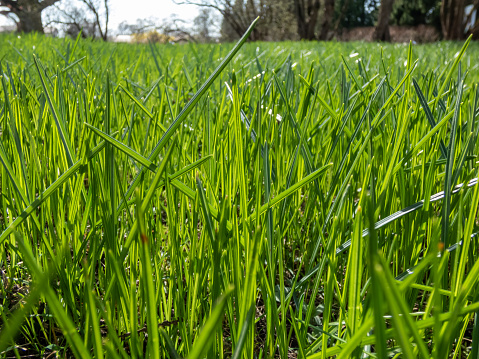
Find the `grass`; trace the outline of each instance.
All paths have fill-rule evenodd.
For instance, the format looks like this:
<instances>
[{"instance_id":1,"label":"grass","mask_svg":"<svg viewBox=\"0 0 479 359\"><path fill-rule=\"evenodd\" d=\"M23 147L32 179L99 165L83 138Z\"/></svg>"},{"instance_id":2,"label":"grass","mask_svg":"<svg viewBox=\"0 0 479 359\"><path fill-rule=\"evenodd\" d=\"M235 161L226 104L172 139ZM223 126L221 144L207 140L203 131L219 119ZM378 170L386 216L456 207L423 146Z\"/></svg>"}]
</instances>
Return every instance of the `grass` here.
<instances>
[{"instance_id":1,"label":"grass","mask_svg":"<svg viewBox=\"0 0 479 359\"><path fill-rule=\"evenodd\" d=\"M342 43L244 43L246 37L236 45L127 45L42 37L2 35L0 110L0 226L0 266L3 284L0 289L0 357L215 358L386 358L477 358L479 354L479 267L477 210L479 199L477 182L478 44L471 42L427 45Z\"/></svg>"}]
</instances>

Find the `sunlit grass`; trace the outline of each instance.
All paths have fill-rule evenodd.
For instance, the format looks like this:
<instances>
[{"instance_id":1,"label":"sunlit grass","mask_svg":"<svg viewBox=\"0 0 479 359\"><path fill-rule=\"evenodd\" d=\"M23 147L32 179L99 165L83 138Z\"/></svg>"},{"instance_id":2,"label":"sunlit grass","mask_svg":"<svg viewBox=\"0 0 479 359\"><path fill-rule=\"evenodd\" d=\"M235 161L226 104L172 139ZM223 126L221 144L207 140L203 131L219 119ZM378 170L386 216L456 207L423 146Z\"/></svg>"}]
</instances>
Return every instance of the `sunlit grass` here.
<instances>
[{"instance_id":1,"label":"sunlit grass","mask_svg":"<svg viewBox=\"0 0 479 359\"><path fill-rule=\"evenodd\" d=\"M468 42L417 46L350 43L244 43L221 45L129 45L6 35L1 37L0 144L0 224L1 313L0 352L2 357L41 356L115 358L205 358L336 357L340 358L387 357L475 358L479 355L478 294L479 268L476 214L479 198L476 161L479 105L477 44Z\"/></svg>"}]
</instances>

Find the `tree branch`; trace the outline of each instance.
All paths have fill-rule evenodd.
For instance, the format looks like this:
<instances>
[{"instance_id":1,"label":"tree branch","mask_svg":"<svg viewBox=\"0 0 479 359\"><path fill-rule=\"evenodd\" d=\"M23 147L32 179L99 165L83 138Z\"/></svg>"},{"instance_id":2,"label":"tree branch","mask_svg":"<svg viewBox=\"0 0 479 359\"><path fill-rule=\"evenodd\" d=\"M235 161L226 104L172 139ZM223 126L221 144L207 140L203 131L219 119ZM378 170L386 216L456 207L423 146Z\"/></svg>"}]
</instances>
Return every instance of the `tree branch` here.
<instances>
[{"instance_id":1,"label":"tree branch","mask_svg":"<svg viewBox=\"0 0 479 359\"><path fill-rule=\"evenodd\" d=\"M104 5L106 14L105 17L105 36L104 41L106 41L108 37L108 33L109 15L109 9L108 0L104 0Z\"/></svg>"},{"instance_id":2,"label":"tree branch","mask_svg":"<svg viewBox=\"0 0 479 359\"><path fill-rule=\"evenodd\" d=\"M43 1L39 3L40 11L54 4L61 0L43 0Z\"/></svg>"},{"instance_id":3,"label":"tree branch","mask_svg":"<svg viewBox=\"0 0 479 359\"><path fill-rule=\"evenodd\" d=\"M21 6L19 6L18 2L9 0L0 0L0 6L5 7L7 7L11 12L15 13L21 10Z\"/></svg>"}]
</instances>

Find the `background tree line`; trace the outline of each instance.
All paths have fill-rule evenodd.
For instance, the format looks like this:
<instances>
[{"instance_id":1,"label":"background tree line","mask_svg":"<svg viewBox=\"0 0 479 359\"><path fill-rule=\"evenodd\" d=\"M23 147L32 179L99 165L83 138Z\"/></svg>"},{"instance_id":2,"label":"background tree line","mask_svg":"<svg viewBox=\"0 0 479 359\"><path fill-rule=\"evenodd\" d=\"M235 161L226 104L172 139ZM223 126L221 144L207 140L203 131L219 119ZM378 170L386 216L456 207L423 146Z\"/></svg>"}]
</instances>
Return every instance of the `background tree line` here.
<instances>
[{"instance_id":1,"label":"background tree line","mask_svg":"<svg viewBox=\"0 0 479 359\"><path fill-rule=\"evenodd\" d=\"M135 24L121 24L119 31L126 33L141 33L151 28L166 35L179 34L190 40L209 41L213 39L212 33L219 33L222 41L233 41L241 36L256 17L260 17L261 21L250 36L252 41L309 40L330 40L345 30L358 27L375 27L373 39L383 41L390 41L389 25L405 26L430 25L438 29L445 40L461 40L471 33L475 35L479 34L479 22L475 14L479 7L479 0L283 0L184 0L184 3L200 5L200 12L192 28L187 29L178 19L160 25L142 19ZM74 36L82 30L83 36L96 37L106 41L109 37L109 0L78 0L74 3L70 0L0 0L0 14L8 17L16 23L19 32L43 32L44 26L54 24L63 27L64 33ZM213 19L219 17L219 29L212 29L215 23ZM48 16L42 16L42 12L49 7Z\"/></svg>"},{"instance_id":2,"label":"background tree line","mask_svg":"<svg viewBox=\"0 0 479 359\"><path fill-rule=\"evenodd\" d=\"M233 40L237 38L246 30L253 19L259 16L263 19L252 35L252 39L257 40L330 40L343 30L358 27L375 26L374 40L390 41L389 25L409 26L426 25L434 26L441 32L444 39L449 40L459 40L464 38L470 33L477 34L479 29L478 22L473 15L475 10L479 9L479 0L341 0L185 0L186 3L194 4L221 14L221 35L224 40Z\"/></svg>"}]
</instances>

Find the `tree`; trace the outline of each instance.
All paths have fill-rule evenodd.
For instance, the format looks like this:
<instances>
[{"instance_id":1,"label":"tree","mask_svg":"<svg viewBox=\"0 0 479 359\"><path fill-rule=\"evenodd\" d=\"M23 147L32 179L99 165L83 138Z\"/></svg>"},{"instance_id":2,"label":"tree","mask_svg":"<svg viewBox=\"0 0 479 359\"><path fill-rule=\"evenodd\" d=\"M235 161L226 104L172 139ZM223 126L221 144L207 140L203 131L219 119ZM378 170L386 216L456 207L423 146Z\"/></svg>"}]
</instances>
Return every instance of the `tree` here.
<instances>
[{"instance_id":1,"label":"tree","mask_svg":"<svg viewBox=\"0 0 479 359\"><path fill-rule=\"evenodd\" d=\"M222 15L221 34L223 40L231 41L242 36L254 19L259 16L261 20L250 35L250 40L254 41L267 40L292 40L296 39L313 40L317 39L324 40L330 39L333 22L335 15L335 6L337 1L333 0L184 0L178 4L191 4L216 10ZM362 2L364 8L366 2L375 4L376 0L354 0ZM324 9L320 6L324 2Z\"/></svg>"},{"instance_id":2,"label":"tree","mask_svg":"<svg viewBox=\"0 0 479 359\"><path fill-rule=\"evenodd\" d=\"M336 31L343 28L365 27L374 26L377 17L380 0L335 0L335 24L333 30Z\"/></svg>"},{"instance_id":3,"label":"tree","mask_svg":"<svg viewBox=\"0 0 479 359\"><path fill-rule=\"evenodd\" d=\"M103 24L103 28L100 13L101 3L94 0L81 0L86 6L90 11L94 18L94 21L97 27L101 37L103 41L107 41L108 37L109 13L109 0L103 0L104 19Z\"/></svg>"},{"instance_id":4,"label":"tree","mask_svg":"<svg viewBox=\"0 0 479 359\"><path fill-rule=\"evenodd\" d=\"M415 1L403 0L396 0L393 6L391 17L393 24L401 26L403 25L414 26L425 24L432 25L440 27L440 18L439 16L441 4L439 0L419 0Z\"/></svg>"},{"instance_id":5,"label":"tree","mask_svg":"<svg viewBox=\"0 0 479 359\"><path fill-rule=\"evenodd\" d=\"M246 5L242 0L236 0L232 2L229 0L198 0L196 1L187 0L179 3L180 4L192 4L203 8L207 8L215 10L220 13L223 19L222 30L225 29L229 36L233 37L235 35L241 37L248 28L251 22L258 16L264 15L265 9L260 6L258 8L254 1L248 0ZM262 26L257 26L250 35L249 39L252 41L264 40L262 32Z\"/></svg>"},{"instance_id":6,"label":"tree","mask_svg":"<svg viewBox=\"0 0 479 359\"><path fill-rule=\"evenodd\" d=\"M382 0L381 3L379 12L378 21L373 35L373 39L377 41L390 41L389 22L390 16L392 9L394 0Z\"/></svg>"},{"instance_id":7,"label":"tree","mask_svg":"<svg viewBox=\"0 0 479 359\"><path fill-rule=\"evenodd\" d=\"M109 0L79 0L80 7L75 6L71 1L62 3L63 6L55 6L56 11L49 14L49 23L53 23L63 25L63 29L65 33L75 38L82 30L82 37L100 38L104 41L108 41L109 23Z\"/></svg>"},{"instance_id":8,"label":"tree","mask_svg":"<svg viewBox=\"0 0 479 359\"><path fill-rule=\"evenodd\" d=\"M190 29L186 25L185 21L173 15L168 19L164 19L162 23L155 28L162 34L170 37L173 39L169 42L174 42L189 41L196 42L196 40L192 34Z\"/></svg>"},{"instance_id":9,"label":"tree","mask_svg":"<svg viewBox=\"0 0 479 359\"><path fill-rule=\"evenodd\" d=\"M55 13L47 15L47 23L60 25L64 34L74 38L75 38L81 33L82 38L95 38L100 35L98 34L96 23L87 17L84 10L73 6L68 8L68 11L61 8L57 7Z\"/></svg>"},{"instance_id":10,"label":"tree","mask_svg":"<svg viewBox=\"0 0 479 359\"><path fill-rule=\"evenodd\" d=\"M268 40L282 41L285 40L297 40L299 37L297 32L296 17L293 10L294 8L293 4L291 0L281 0L277 1L272 1L272 5L270 7L268 23L269 31L268 36Z\"/></svg>"},{"instance_id":11,"label":"tree","mask_svg":"<svg viewBox=\"0 0 479 359\"><path fill-rule=\"evenodd\" d=\"M295 35L291 28L294 23L294 17L292 14L291 0L185 0L177 4L191 4L196 5L202 8L208 8L217 11L222 17L221 30L222 40L228 41L232 41L242 36L255 18L260 17L261 20L253 30L249 38L250 41L281 40L290 39Z\"/></svg>"},{"instance_id":12,"label":"tree","mask_svg":"<svg viewBox=\"0 0 479 359\"><path fill-rule=\"evenodd\" d=\"M464 20L465 8L466 3L465 0L443 0L441 6L440 14L441 20L441 26L444 39L449 40L458 40L464 37L465 33L465 24Z\"/></svg>"},{"instance_id":13,"label":"tree","mask_svg":"<svg viewBox=\"0 0 479 359\"><path fill-rule=\"evenodd\" d=\"M473 4L469 5L466 9L466 17L464 23L464 27L465 25L464 31L468 34L472 34L476 40L479 36L479 18L477 15L479 8L479 0L474 0Z\"/></svg>"},{"instance_id":14,"label":"tree","mask_svg":"<svg viewBox=\"0 0 479 359\"><path fill-rule=\"evenodd\" d=\"M36 32L43 33L43 26L41 14L44 9L59 1L59 0L0 0L0 8L4 8L0 12L0 14L4 15L11 19L16 23L17 29L20 32Z\"/></svg>"},{"instance_id":15,"label":"tree","mask_svg":"<svg viewBox=\"0 0 479 359\"><path fill-rule=\"evenodd\" d=\"M324 7L325 5L322 22L320 36L320 40L328 40L330 39L329 35L331 28L331 24L334 16L335 2L334 0L325 0Z\"/></svg>"},{"instance_id":16,"label":"tree","mask_svg":"<svg viewBox=\"0 0 479 359\"><path fill-rule=\"evenodd\" d=\"M316 24L317 24L320 7L320 0L294 0L294 5L297 23L298 32L299 38L307 40L312 40L316 38L315 36Z\"/></svg>"},{"instance_id":17,"label":"tree","mask_svg":"<svg viewBox=\"0 0 479 359\"><path fill-rule=\"evenodd\" d=\"M201 8L198 16L193 20L195 34L198 39L198 41L203 42L210 42L212 39L211 32L211 28L214 23L211 12L211 9L207 8Z\"/></svg>"},{"instance_id":18,"label":"tree","mask_svg":"<svg viewBox=\"0 0 479 359\"><path fill-rule=\"evenodd\" d=\"M479 18L476 13L479 9L479 0L442 0L440 12L441 26L443 38L447 40L459 40L464 38L471 33L476 39L479 34Z\"/></svg>"},{"instance_id":19,"label":"tree","mask_svg":"<svg viewBox=\"0 0 479 359\"><path fill-rule=\"evenodd\" d=\"M137 19L135 24L130 24L125 21L119 24L118 29L118 33L124 35L142 34L156 29L158 25L159 20L155 18L149 18L141 19Z\"/></svg>"}]
</instances>

